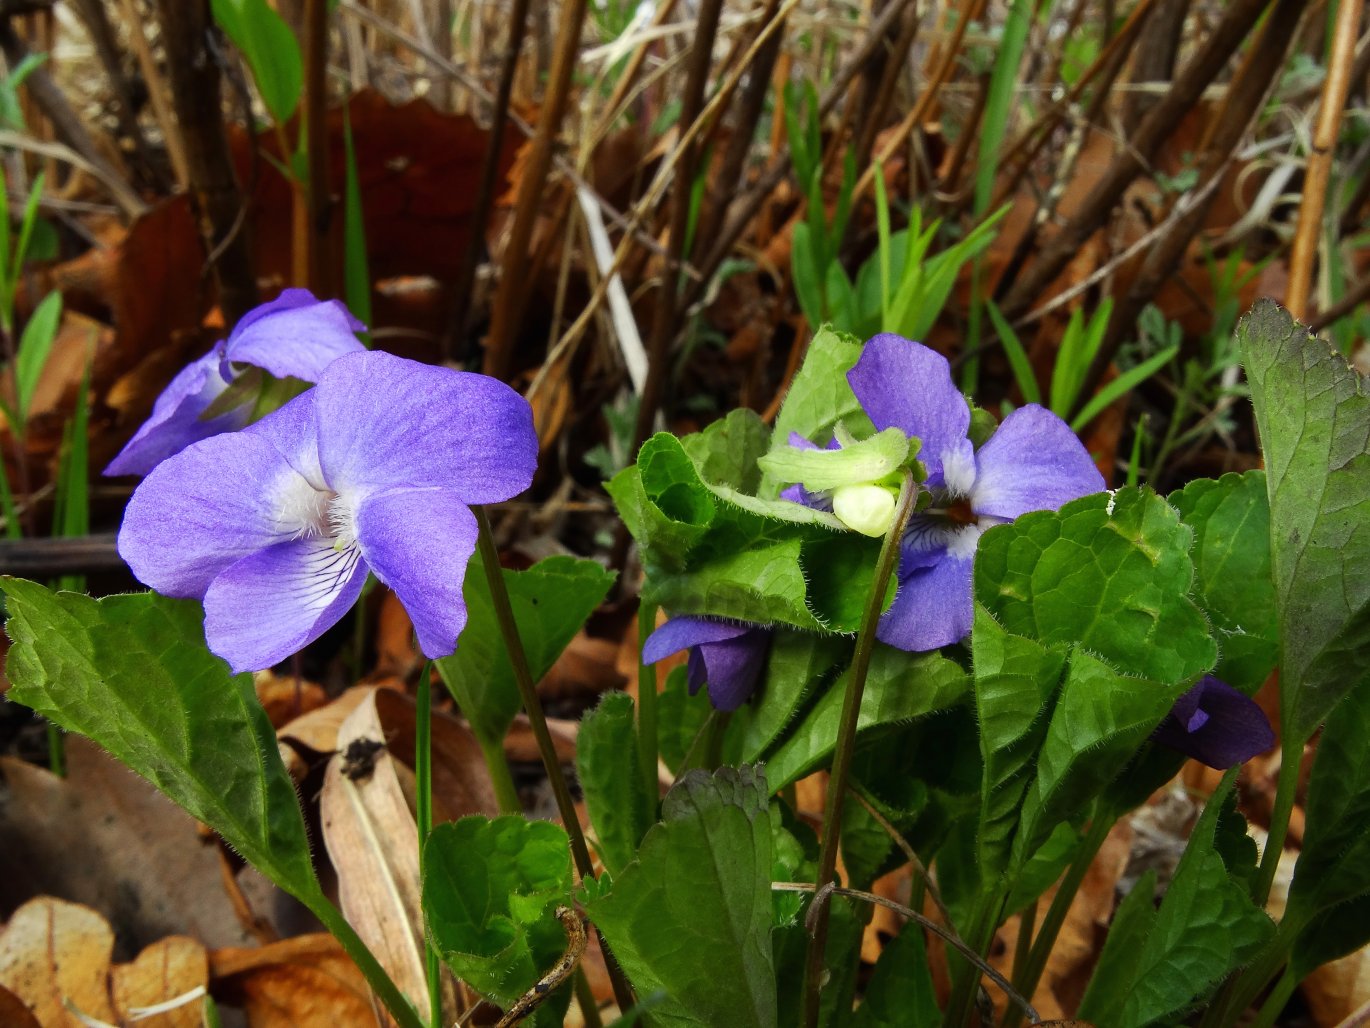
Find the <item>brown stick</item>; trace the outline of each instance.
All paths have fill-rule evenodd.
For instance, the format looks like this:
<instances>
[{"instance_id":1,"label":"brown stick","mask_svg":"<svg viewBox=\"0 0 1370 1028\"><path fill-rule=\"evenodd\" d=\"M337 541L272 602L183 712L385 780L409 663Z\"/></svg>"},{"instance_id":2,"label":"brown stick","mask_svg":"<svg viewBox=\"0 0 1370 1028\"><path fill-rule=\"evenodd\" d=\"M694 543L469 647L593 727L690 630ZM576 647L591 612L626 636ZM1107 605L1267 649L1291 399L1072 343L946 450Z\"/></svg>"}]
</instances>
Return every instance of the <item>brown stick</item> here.
<instances>
[{"instance_id":1,"label":"brown stick","mask_svg":"<svg viewBox=\"0 0 1370 1028\"><path fill-rule=\"evenodd\" d=\"M1082 406L1091 396L1124 339L1133 333L1137 317L1163 283L1174 273L1218 193L1216 182L1225 174L1240 143L1259 114L1283 64L1285 56L1306 6L1303 0L1277 0L1265 26L1230 85L1224 105L1214 119L1212 137L1204 152L1199 186L1200 198L1151 248L1135 281L1114 308L1105 336L1083 382L1076 406Z\"/></svg>"},{"instance_id":2,"label":"brown stick","mask_svg":"<svg viewBox=\"0 0 1370 1028\"><path fill-rule=\"evenodd\" d=\"M1336 146L1351 82L1351 70L1355 57L1355 47L1364 4L1343 0L1337 12L1327 74L1309 156L1307 160L1304 186L1289 264L1290 273L1285 298L1285 306L1296 320L1305 321L1319 244L1323 233L1323 216Z\"/></svg>"},{"instance_id":3,"label":"brown stick","mask_svg":"<svg viewBox=\"0 0 1370 1028\"><path fill-rule=\"evenodd\" d=\"M129 184L123 172L108 160L96 145L87 129L45 67L40 66L33 69L24 81L24 86L33 101L51 123L56 137L98 170L100 179L110 191L113 199L130 218L137 217L147 207ZM14 68L29 56L29 50L6 17L0 20L0 48L9 67Z\"/></svg>"},{"instance_id":4,"label":"brown stick","mask_svg":"<svg viewBox=\"0 0 1370 1028\"><path fill-rule=\"evenodd\" d=\"M307 177L296 197L295 252L296 279L321 298L335 295L328 244L332 207L328 171L328 146L326 121L328 16L326 0L305 0L304 9L303 40L304 71L301 113L306 141Z\"/></svg>"},{"instance_id":5,"label":"brown stick","mask_svg":"<svg viewBox=\"0 0 1370 1028\"><path fill-rule=\"evenodd\" d=\"M444 345L445 356L452 357L464 335L476 270L479 263L501 154L513 83L526 30L529 0L513 0L505 52L503 56L495 100L489 137L476 197L469 239L454 290L453 304Z\"/></svg>"},{"instance_id":6,"label":"brown stick","mask_svg":"<svg viewBox=\"0 0 1370 1028\"><path fill-rule=\"evenodd\" d=\"M1137 176L1141 174L1185 114L1197 103L1208 84L1217 76L1260 16L1267 0L1231 0L1220 21L1159 103L1148 113L1129 142L1082 203L1078 211L1047 244L1034 263L1007 294L1002 305L1006 318L1016 318L1041 297L1049 285L1102 223Z\"/></svg>"},{"instance_id":7,"label":"brown stick","mask_svg":"<svg viewBox=\"0 0 1370 1028\"><path fill-rule=\"evenodd\" d=\"M1134 85L1168 82L1173 77L1190 0L1160 0L1152 17L1149 30L1138 42L1131 69L1130 82ZM1134 130L1157 101L1157 97L1142 90L1138 90L1125 95L1123 107L1123 123L1127 130Z\"/></svg>"},{"instance_id":8,"label":"brown stick","mask_svg":"<svg viewBox=\"0 0 1370 1028\"><path fill-rule=\"evenodd\" d=\"M695 172L699 155L698 139L686 144L676 168L666 260L661 269L661 284L657 294L652 333L648 348L648 369L639 404L631 453L635 453L652 429L660 403L671 343L675 336L679 295L678 266L682 259L688 259L685 243ZM701 0L679 121L682 131L692 126L700 116L723 0Z\"/></svg>"},{"instance_id":9,"label":"brown stick","mask_svg":"<svg viewBox=\"0 0 1370 1028\"><path fill-rule=\"evenodd\" d=\"M560 24L548 84L529 158L519 185L514 220L504 253L483 369L487 375L506 380L512 369L514 347L523 316L528 285L524 280L523 272L534 227L541 209L540 200L552 162L556 138L568 100L588 0L568 0L560 12Z\"/></svg>"},{"instance_id":10,"label":"brown stick","mask_svg":"<svg viewBox=\"0 0 1370 1028\"><path fill-rule=\"evenodd\" d=\"M206 0L156 0L168 61L168 72L180 135L185 147L192 196L218 287L220 304L226 324L230 326L257 303L257 290L246 233L240 216L245 202L235 177L223 121L218 65L207 44L210 22Z\"/></svg>"}]
</instances>

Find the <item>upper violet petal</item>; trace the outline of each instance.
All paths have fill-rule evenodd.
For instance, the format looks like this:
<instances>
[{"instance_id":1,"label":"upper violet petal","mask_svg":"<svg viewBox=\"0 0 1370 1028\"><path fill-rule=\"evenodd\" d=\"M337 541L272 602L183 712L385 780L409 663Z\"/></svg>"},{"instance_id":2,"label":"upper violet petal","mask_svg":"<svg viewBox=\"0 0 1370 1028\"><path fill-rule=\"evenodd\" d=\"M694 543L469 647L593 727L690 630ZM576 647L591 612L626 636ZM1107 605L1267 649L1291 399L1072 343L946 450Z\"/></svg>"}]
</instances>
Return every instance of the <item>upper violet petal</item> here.
<instances>
[{"instance_id":1,"label":"upper violet petal","mask_svg":"<svg viewBox=\"0 0 1370 1028\"><path fill-rule=\"evenodd\" d=\"M256 308L239 321L224 347L222 373L226 379L232 377L231 363L243 363L262 368L278 378L291 377L317 383L327 365L338 357L366 350L354 334L365 327L337 300L319 301L306 289L287 289L276 300Z\"/></svg>"},{"instance_id":2,"label":"upper violet petal","mask_svg":"<svg viewBox=\"0 0 1370 1028\"><path fill-rule=\"evenodd\" d=\"M1012 519L1030 511L1059 509L1064 503L1104 489L1104 480L1078 438L1057 415L1031 403L1011 413L976 454L977 472L971 496L971 506L976 514Z\"/></svg>"},{"instance_id":3,"label":"upper violet petal","mask_svg":"<svg viewBox=\"0 0 1370 1028\"><path fill-rule=\"evenodd\" d=\"M213 580L204 597L206 640L211 651L227 660L234 673L269 668L302 649L342 618L362 591L368 568L357 547L336 548L327 537L286 541L244 557Z\"/></svg>"},{"instance_id":4,"label":"upper violet petal","mask_svg":"<svg viewBox=\"0 0 1370 1028\"><path fill-rule=\"evenodd\" d=\"M325 477L334 490L366 492L394 488L444 488L466 503L489 503L508 499L529 487L535 470L538 446L530 406L515 390L490 377L421 364L377 351L344 356L329 366L316 389L320 460Z\"/></svg>"},{"instance_id":5,"label":"upper violet petal","mask_svg":"<svg viewBox=\"0 0 1370 1028\"><path fill-rule=\"evenodd\" d=\"M202 419L201 415L228 385L219 370L219 352L215 349L183 368L155 401L151 414L116 457L106 467L103 473L108 476L129 475L145 475L165 459L197 441L240 428L247 420L247 410L231 411L210 419Z\"/></svg>"},{"instance_id":6,"label":"upper violet petal","mask_svg":"<svg viewBox=\"0 0 1370 1028\"><path fill-rule=\"evenodd\" d=\"M645 642L642 652L643 664L653 664L679 651L703 644L721 642L738 638L755 629L754 625L739 624L712 618L688 616L672 617L652 633Z\"/></svg>"},{"instance_id":7,"label":"upper violet petal","mask_svg":"<svg viewBox=\"0 0 1370 1028\"><path fill-rule=\"evenodd\" d=\"M944 553L933 563L906 569L904 564L905 557L901 557L898 586L893 604L882 616L877 626L877 638L884 643L906 651L919 652L931 650L960 641L969 634L973 620L972 579L973 556L957 557ZM929 559L926 552L916 554L920 563Z\"/></svg>"},{"instance_id":8,"label":"upper violet petal","mask_svg":"<svg viewBox=\"0 0 1370 1028\"><path fill-rule=\"evenodd\" d=\"M244 433L230 433L203 440L160 463L135 491L126 508L118 539L117 550L139 580L167 596L202 598L213 580L243 557L312 530L321 513L317 491L285 462L279 452L265 439Z\"/></svg>"},{"instance_id":9,"label":"upper violet petal","mask_svg":"<svg viewBox=\"0 0 1370 1028\"><path fill-rule=\"evenodd\" d=\"M771 634L767 629L754 627L738 637L699 645L697 649L703 661L710 702L717 710L726 712L737 709L751 696L758 684L769 646Z\"/></svg>"},{"instance_id":10,"label":"upper violet petal","mask_svg":"<svg viewBox=\"0 0 1370 1028\"><path fill-rule=\"evenodd\" d=\"M281 407L245 428L243 433L264 439L275 448L287 464L319 491L329 491L321 468L318 450L317 390L310 389L291 400Z\"/></svg>"},{"instance_id":11,"label":"upper violet petal","mask_svg":"<svg viewBox=\"0 0 1370 1028\"><path fill-rule=\"evenodd\" d=\"M867 342L857 363L848 373L848 380L858 400L878 431L894 426L923 441L918 457L928 469L930 486L941 485L942 454L966 438L971 418L969 405L954 383L946 358L921 344L887 332L873 337Z\"/></svg>"},{"instance_id":12,"label":"upper violet petal","mask_svg":"<svg viewBox=\"0 0 1370 1028\"><path fill-rule=\"evenodd\" d=\"M1153 740L1220 771L1241 764L1275 745L1275 733L1261 707L1238 690L1212 675L1206 675L1180 698L1153 735Z\"/></svg>"},{"instance_id":13,"label":"upper violet petal","mask_svg":"<svg viewBox=\"0 0 1370 1028\"><path fill-rule=\"evenodd\" d=\"M365 496L355 514L356 536L365 558L378 579L394 591L413 621L422 653L431 659L452 655L468 618L462 591L466 568L477 542L477 522L471 510L451 493L444 490L394 490Z\"/></svg>"}]
</instances>

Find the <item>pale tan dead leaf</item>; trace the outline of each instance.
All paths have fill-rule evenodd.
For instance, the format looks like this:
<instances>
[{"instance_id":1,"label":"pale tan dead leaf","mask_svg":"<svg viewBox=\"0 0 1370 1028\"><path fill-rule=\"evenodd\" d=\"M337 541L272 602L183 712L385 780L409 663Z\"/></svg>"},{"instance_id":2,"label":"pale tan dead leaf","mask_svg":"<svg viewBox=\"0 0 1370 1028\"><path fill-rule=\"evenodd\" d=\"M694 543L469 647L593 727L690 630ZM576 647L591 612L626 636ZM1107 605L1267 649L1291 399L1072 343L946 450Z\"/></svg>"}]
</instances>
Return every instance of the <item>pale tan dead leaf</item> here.
<instances>
[{"instance_id":1,"label":"pale tan dead leaf","mask_svg":"<svg viewBox=\"0 0 1370 1028\"><path fill-rule=\"evenodd\" d=\"M39 896L17 909L0 936L0 983L23 1001L44 1028L82 1028L80 1020L68 1009L68 1003L85 1015L109 1022L114 1018L108 987L114 935L104 918L87 906Z\"/></svg>"},{"instance_id":2,"label":"pale tan dead leaf","mask_svg":"<svg viewBox=\"0 0 1370 1028\"><path fill-rule=\"evenodd\" d=\"M0 762L0 907L14 907L30 896L48 894L87 904L117 924L121 939L133 946L144 946L169 935L182 934L197 938L209 946L244 945L254 938L237 917L221 885L221 873L216 848L198 837L196 822L144 780L129 772L87 739L72 734L65 737L67 778L59 778L43 769L5 756Z\"/></svg>"},{"instance_id":3,"label":"pale tan dead leaf","mask_svg":"<svg viewBox=\"0 0 1370 1028\"><path fill-rule=\"evenodd\" d=\"M401 991L420 1009L427 1009L427 996L416 824L411 807L412 774L390 750L400 742L393 710L388 724L380 709L389 696L403 704L404 697L372 689L338 730L338 750L326 769L320 804L323 840L339 879L339 906ZM444 975L444 1008L455 1015L457 1004L452 982ZM412 705L408 741L412 753ZM434 729L435 751L439 730Z\"/></svg>"},{"instance_id":4,"label":"pale tan dead leaf","mask_svg":"<svg viewBox=\"0 0 1370 1028\"><path fill-rule=\"evenodd\" d=\"M257 948L226 948L210 952L209 958L214 994L230 1005L242 1008L250 1028L374 1028L378 1023L368 986L358 970L331 935L320 933L291 938Z\"/></svg>"},{"instance_id":5,"label":"pale tan dead leaf","mask_svg":"<svg viewBox=\"0 0 1370 1028\"><path fill-rule=\"evenodd\" d=\"M337 743L338 731L345 720L374 689L370 686L355 686L346 690L326 705L313 709L289 721L278 729L278 738L298 743L319 754L328 754L338 749Z\"/></svg>"},{"instance_id":6,"label":"pale tan dead leaf","mask_svg":"<svg viewBox=\"0 0 1370 1028\"><path fill-rule=\"evenodd\" d=\"M208 988L208 954L199 942L184 936L171 936L145 948L133 962L112 968L110 987L118 1023L130 1022L138 1009L156 1006L188 995L198 988ZM200 1028L202 1021L202 1004L197 998L171 1009L137 1019L138 1028Z\"/></svg>"}]
</instances>

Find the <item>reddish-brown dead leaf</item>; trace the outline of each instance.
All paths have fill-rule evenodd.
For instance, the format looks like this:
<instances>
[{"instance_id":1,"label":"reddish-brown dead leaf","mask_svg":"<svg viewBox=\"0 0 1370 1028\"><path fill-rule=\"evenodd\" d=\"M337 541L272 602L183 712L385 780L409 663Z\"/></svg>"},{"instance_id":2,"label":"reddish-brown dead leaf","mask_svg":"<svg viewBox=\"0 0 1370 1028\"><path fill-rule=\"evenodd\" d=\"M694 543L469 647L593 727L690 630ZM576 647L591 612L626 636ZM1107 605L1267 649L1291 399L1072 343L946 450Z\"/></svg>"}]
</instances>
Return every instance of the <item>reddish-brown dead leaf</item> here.
<instances>
[{"instance_id":1,"label":"reddish-brown dead leaf","mask_svg":"<svg viewBox=\"0 0 1370 1028\"><path fill-rule=\"evenodd\" d=\"M214 996L224 1002L243 1009L251 1028L374 1028L378 1024L368 986L360 972L331 935L319 933L287 939L262 947L248 949L230 948L212 951L209 957Z\"/></svg>"},{"instance_id":2,"label":"reddish-brown dead leaf","mask_svg":"<svg viewBox=\"0 0 1370 1028\"><path fill-rule=\"evenodd\" d=\"M0 1023L11 1028L43 1028L29 1008L21 998L4 986L0 984Z\"/></svg>"},{"instance_id":3,"label":"reddish-brown dead leaf","mask_svg":"<svg viewBox=\"0 0 1370 1028\"><path fill-rule=\"evenodd\" d=\"M328 695L320 684L289 676L278 676L268 670L254 675L254 686L257 697L274 728L278 729L328 704Z\"/></svg>"}]
</instances>

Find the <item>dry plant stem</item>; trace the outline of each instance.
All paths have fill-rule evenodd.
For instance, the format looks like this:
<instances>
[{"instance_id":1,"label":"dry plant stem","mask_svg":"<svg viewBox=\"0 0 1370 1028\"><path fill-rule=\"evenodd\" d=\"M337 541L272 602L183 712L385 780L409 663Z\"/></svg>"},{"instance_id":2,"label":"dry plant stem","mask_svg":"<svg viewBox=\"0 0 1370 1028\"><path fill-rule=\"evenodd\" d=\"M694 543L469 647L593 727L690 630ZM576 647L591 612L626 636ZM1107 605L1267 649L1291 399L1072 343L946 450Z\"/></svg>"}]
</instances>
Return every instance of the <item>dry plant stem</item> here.
<instances>
[{"instance_id":1,"label":"dry plant stem","mask_svg":"<svg viewBox=\"0 0 1370 1028\"><path fill-rule=\"evenodd\" d=\"M892 46L888 58L885 62L881 79L864 117L864 122L857 137L856 150L856 167L864 167L869 163L876 139L895 97L900 77L909 54L918 36L922 18L917 0L903 20L901 29Z\"/></svg>"},{"instance_id":2,"label":"dry plant stem","mask_svg":"<svg viewBox=\"0 0 1370 1028\"><path fill-rule=\"evenodd\" d=\"M120 49L108 16L103 0L75 0L74 7L86 26L103 68L115 101L116 116L122 133L131 140L144 172L160 185L165 184L152 159L149 146L138 122L129 82L123 71ZM178 154L171 149L172 135L165 132L169 156L177 172L180 185L184 188L185 179L178 174L185 167L176 163ZM161 81L143 68L144 79L148 86L150 99L158 94L155 85ZM142 36L140 22L126 23L136 49Z\"/></svg>"},{"instance_id":3,"label":"dry plant stem","mask_svg":"<svg viewBox=\"0 0 1370 1028\"><path fill-rule=\"evenodd\" d=\"M471 301L471 293L485 240L485 233L494 192L515 74L526 31L529 0L513 0L505 51L502 57L500 74L491 119L491 126L476 196L468 243L454 291L453 304L445 345L446 356L450 358L456 353L464 334Z\"/></svg>"},{"instance_id":4,"label":"dry plant stem","mask_svg":"<svg viewBox=\"0 0 1370 1028\"><path fill-rule=\"evenodd\" d=\"M814 884L804 883L774 882L771 887L778 891L804 892L823 891L826 896L837 895L866 902L887 908L916 923L941 938L977 966L992 981L1001 989L1010 1002L1020 1007L1033 1024L1038 1023L1040 1017L1028 1000L1015 990L1010 982L958 937L946 928L909 907L879 895L860 890L831 886L820 891ZM816 895L814 902L820 902Z\"/></svg>"},{"instance_id":5,"label":"dry plant stem","mask_svg":"<svg viewBox=\"0 0 1370 1028\"><path fill-rule=\"evenodd\" d=\"M129 218L133 218L144 212L146 206L128 183L123 171L108 161L96 145L83 122L70 105L46 67L39 66L32 69L24 82L24 87L36 105L52 125L55 136L99 171L99 178L110 191L113 199ZM0 47L9 68L16 68L30 53L29 49L15 31L8 17L1 17L0 22Z\"/></svg>"},{"instance_id":6,"label":"dry plant stem","mask_svg":"<svg viewBox=\"0 0 1370 1028\"><path fill-rule=\"evenodd\" d=\"M1196 200L1182 216L1173 219L1155 246L1150 248L1139 273L1115 307L1100 346L1086 374L1078 397L1081 406L1092 396L1123 342L1134 333L1137 317L1168 278L1175 273L1218 193L1218 188L1243 138L1258 118L1284 64L1284 57L1306 7L1304 0L1276 0L1261 33L1228 88L1224 103L1214 120L1215 127L1201 158L1202 168Z\"/></svg>"},{"instance_id":7,"label":"dry plant stem","mask_svg":"<svg viewBox=\"0 0 1370 1028\"><path fill-rule=\"evenodd\" d=\"M530 154L519 184L513 224L504 253L483 369L484 373L501 380L507 379L513 368L513 351L522 319L527 291L524 270L536 221L542 208L540 201L552 163L556 141L568 99L588 0L567 0L560 10L560 22L549 80Z\"/></svg>"},{"instance_id":8,"label":"dry plant stem","mask_svg":"<svg viewBox=\"0 0 1370 1028\"><path fill-rule=\"evenodd\" d=\"M670 345L676 334L679 293L678 264L689 256L684 249L699 151L696 140L682 142L681 154L676 166L666 258L662 266L649 345L647 374L640 398L631 453L635 453L651 431L659 409L670 356ZM696 28L684 92L681 99L680 126L691 127L699 120L723 0L701 0L697 14Z\"/></svg>"},{"instance_id":9,"label":"dry plant stem","mask_svg":"<svg viewBox=\"0 0 1370 1028\"><path fill-rule=\"evenodd\" d=\"M910 844L884 816L879 810L875 807L856 789L850 786L853 795L866 811L887 833L909 862L917 880L933 902L951 934L955 935L953 920L940 895L940 891L932 880L926 867Z\"/></svg>"},{"instance_id":10,"label":"dry plant stem","mask_svg":"<svg viewBox=\"0 0 1370 1028\"><path fill-rule=\"evenodd\" d=\"M207 44L210 23L207 0L156 0L168 61L168 73L181 140L184 145L194 205L207 252L216 255L211 264L226 325L232 326L257 303L258 297L248 241L238 216L245 202L234 174L223 122L218 65Z\"/></svg>"},{"instance_id":11,"label":"dry plant stem","mask_svg":"<svg viewBox=\"0 0 1370 1028\"><path fill-rule=\"evenodd\" d=\"M703 295L709 281L737 242L752 224L766 200L792 168L792 157L787 149L747 193L734 204L731 216L727 218L713 245L697 265L701 275L687 291L682 307L689 308ZM884 34L912 0L893 0L868 27L863 43L837 72L820 98L819 119L828 115L844 95L849 85L883 40ZM783 19L796 4L786 0L773 25L783 25Z\"/></svg>"},{"instance_id":12,"label":"dry plant stem","mask_svg":"<svg viewBox=\"0 0 1370 1028\"><path fill-rule=\"evenodd\" d=\"M816 880L819 893L815 896L809 916L811 927L804 981L804 1026L816 1028L819 1016L830 907L825 889L833 883L836 869L842 812L867 672L876 641L876 632L890 578L898 561L902 536L917 497L918 489L909 470L905 468L894 518L885 535L854 652L842 708L826 799L821 846Z\"/></svg>"},{"instance_id":13,"label":"dry plant stem","mask_svg":"<svg viewBox=\"0 0 1370 1028\"><path fill-rule=\"evenodd\" d=\"M495 613L520 693L569 842L577 873L582 879L595 877L585 838L553 743L519 635L501 568L498 550L484 505L472 505L478 526L478 546ZM632 991L604 944L606 962L616 1000L622 1010L630 1010L634 1002Z\"/></svg>"},{"instance_id":14,"label":"dry plant stem","mask_svg":"<svg viewBox=\"0 0 1370 1028\"><path fill-rule=\"evenodd\" d=\"M1133 85L1168 82L1173 76L1190 0L1159 0L1149 32L1140 39L1132 64L1130 80ZM1126 129L1133 130L1156 102L1156 98L1143 91L1133 91L1124 97L1123 121Z\"/></svg>"},{"instance_id":15,"label":"dry plant stem","mask_svg":"<svg viewBox=\"0 0 1370 1028\"><path fill-rule=\"evenodd\" d=\"M587 947L588 937L585 923L578 914L569 907L560 906L554 911L567 935L568 947L556 964L507 1010L495 1028L512 1028L527 1018L563 983L575 972Z\"/></svg>"},{"instance_id":16,"label":"dry plant stem","mask_svg":"<svg viewBox=\"0 0 1370 1028\"><path fill-rule=\"evenodd\" d=\"M1285 306L1294 318L1301 321L1307 316L1315 263L1323 233L1325 203L1335 155L1335 149L1351 83L1351 74L1359 25L1364 13L1364 4L1343 0L1338 6L1327 73L1309 155L1306 164L1306 174L1296 229L1289 261L1289 278L1285 298Z\"/></svg>"},{"instance_id":17,"label":"dry plant stem","mask_svg":"<svg viewBox=\"0 0 1370 1028\"><path fill-rule=\"evenodd\" d=\"M1354 285L1341 300L1309 317L1307 323L1311 331L1317 332L1350 313L1370 298L1370 277L1366 277Z\"/></svg>"},{"instance_id":18,"label":"dry plant stem","mask_svg":"<svg viewBox=\"0 0 1370 1028\"><path fill-rule=\"evenodd\" d=\"M1221 19L1175 81L1173 86L1147 115L1124 148L1081 204L1077 212L1044 247L1041 253L1006 296L1002 305L1006 317L1014 319L1040 298L1085 242L1104 222L1130 184L1139 176L1186 113L1197 103L1208 84L1215 79L1261 15L1267 0L1230 0Z\"/></svg>"},{"instance_id":19,"label":"dry plant stem","mask_svg":"<svg viewBox=\"0 0 1370 1028\"><path fill-rule=\"evenodd\" d=\"M305 0L303 41L304 77L301 103L307 167L306 180L296 193L294 254L296 283L308 287L321 298L335 295L329 269L327 238L331 205L328 178L326 111L327 99L327 0Z\"/></svg>"}]
</instances>

